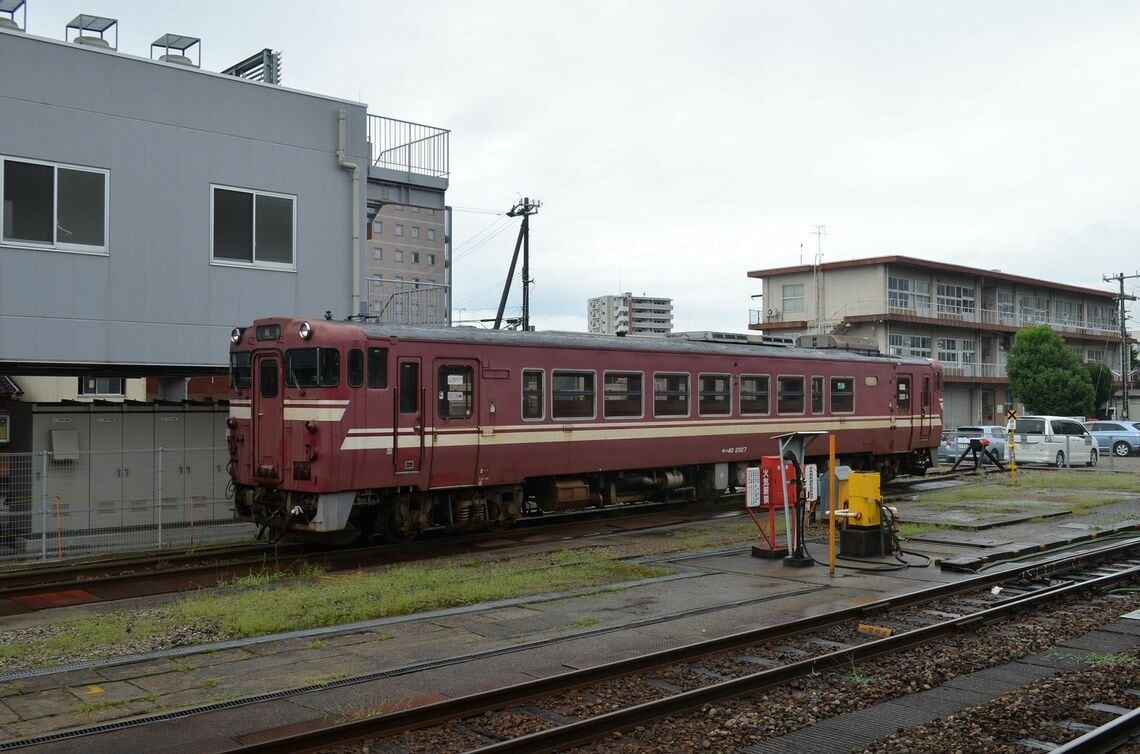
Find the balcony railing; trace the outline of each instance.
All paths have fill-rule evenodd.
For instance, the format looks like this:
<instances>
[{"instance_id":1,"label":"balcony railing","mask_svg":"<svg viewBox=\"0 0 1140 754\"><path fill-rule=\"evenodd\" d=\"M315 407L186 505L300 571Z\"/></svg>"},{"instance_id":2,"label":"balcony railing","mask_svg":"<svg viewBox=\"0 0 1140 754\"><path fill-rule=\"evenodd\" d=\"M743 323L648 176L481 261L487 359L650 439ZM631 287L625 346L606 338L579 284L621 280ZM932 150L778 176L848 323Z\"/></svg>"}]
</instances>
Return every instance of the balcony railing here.
<instances>
[{"instance_id":1,"label":"balcony railing","mask_svg":"<svg viewBox=\"0 0 1140 754\"><path fill-rule=\"evenodd\" d=\"M1119 325L1114 322L1094 319L1082 322L1069 317L1050 317L1042 313L1024 313L1001 310L958 307L930 304L900 305L898 301L886 299L871 299L851 302L824 319L823 325L841 324L848 317L871 315L886 313L952 322L956 324L973 323L992 325L1017 329L1044 324L1059 332L1095 336L1111 336L1119 334ZM777 309L762 310L752 309L750 313L750 326L806 319L803 312L797 312L786 316Z\"/></svg>"},{"instance_id":2,"label":"balcony railing","mask_svg":"<svg viewBox=\"0 0 1140 754\"><path fill-rule=\"evenodd\" d=\"M436 177L447 177L449 173L449 130L380 116L368 115L368 140L371 146L371 165L378 167L387 168L403 172Z\"/></svg>"},{"instance_id":3,"label":"balcony railing","mask_svg":"<svg viewBox=\"0 0 1140 754\"><path fill-rule=\"evenodd\" d=\"M949 378L999 378L1004 379L1008 377L1005 363L956 363L943 361L942 364L945 376Z\"/></svg>"}]
</instances>

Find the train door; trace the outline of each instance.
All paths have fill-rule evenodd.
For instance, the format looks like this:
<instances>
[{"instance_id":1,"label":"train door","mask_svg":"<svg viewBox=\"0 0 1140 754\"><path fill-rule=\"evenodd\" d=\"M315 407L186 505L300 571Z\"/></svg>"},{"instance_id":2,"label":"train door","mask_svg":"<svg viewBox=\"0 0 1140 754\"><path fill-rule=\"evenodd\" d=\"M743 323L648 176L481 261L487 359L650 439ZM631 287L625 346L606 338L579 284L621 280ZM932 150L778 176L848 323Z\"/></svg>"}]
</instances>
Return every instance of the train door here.
<instances>
[{"instance_id":1,"label":"train door","mask_svg":"<svg viewBox=\"0 0 1140 754\"><path fill-rule=\"evenodd\" d=\"M433 376L435 380L435 424L433 428L433 452L431 462L430 484L433 488L471 485L477 483L477 476L480 430L477 409L475 379L479 372L479 362L472 359L436 359L433 366Z\"/></svg>"},{"instance_id":2,"label":"train door","mask_svg":"<svg viewBox=\"0 0 1140 754\"><path fill-rule=\"evenodd\" d=\"M932 415L933 411L932 406L932 379L930 375L923 375L921 379L921 391L919 396L920 422L918 429L918 441L922 443L931 439L933 422Z\"/></svg>"},{"instance_id":3,"label":"train door","mask_svg":"<svg viewBox=\"0 0 1140 754\"><path fill-rule=\"evenodd\" d=\"M278 459L282 457L283 447L283 401L280 376L281 372L280 360L276 354L258 354L253 359L253 394L252 419L254 458L254 477L281 482L282 474Z\"/></svg>"},{"instance_id":4,"label":"train door","mask_svg":"<svg viewBox=\"0 0 1140 754\"><path fill-rule=\"evenodd\" d=\"M394 470L396 474L418 474L423 466L424 458L425 409L421 375L421 362L420 358L400 357L398 361L396 412L393 442L394 451L393 456Z\"/></svg>"},{"instance_id":5,"label":"train door","mask_svg":"<svg viewBox=\"0 0 1140 754\"><path fill-rule=\"evenodd\" d=\"M897 435L905 440L905 447L912 447L914 435L914 428L915 398L913 394L914 380L913 375L909 373L898 373L896 381L895 419L894 426L901 426L904 430ZM900 443L895 443L896 448Z\"/></svg>"}]
</instances>

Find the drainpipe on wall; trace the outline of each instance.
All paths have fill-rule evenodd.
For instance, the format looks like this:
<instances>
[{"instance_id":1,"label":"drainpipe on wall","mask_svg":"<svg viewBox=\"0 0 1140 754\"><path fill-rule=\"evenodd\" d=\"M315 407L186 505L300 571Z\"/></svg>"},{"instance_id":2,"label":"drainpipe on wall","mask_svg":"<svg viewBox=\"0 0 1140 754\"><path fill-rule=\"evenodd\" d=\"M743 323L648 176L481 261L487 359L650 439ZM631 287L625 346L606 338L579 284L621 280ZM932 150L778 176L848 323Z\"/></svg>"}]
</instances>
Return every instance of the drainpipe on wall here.
<instances>
[{"instance_id":1,"label":"drainpipe on wall","mask_svg":"<svg viewBox=\"0 0 1140 754\"><path fill-rule=\"evenodd\" d=\"M361 265L359 208L360 200L360 170L358 164L346 160L346 124L347 114L345 109L341 108L338 111L338 144L336 155L339 166L352 171L352 270L352 292L351 315L355 316L363 313L361 307L361 288L360 269Z\"/></svg>"}]
</instances>

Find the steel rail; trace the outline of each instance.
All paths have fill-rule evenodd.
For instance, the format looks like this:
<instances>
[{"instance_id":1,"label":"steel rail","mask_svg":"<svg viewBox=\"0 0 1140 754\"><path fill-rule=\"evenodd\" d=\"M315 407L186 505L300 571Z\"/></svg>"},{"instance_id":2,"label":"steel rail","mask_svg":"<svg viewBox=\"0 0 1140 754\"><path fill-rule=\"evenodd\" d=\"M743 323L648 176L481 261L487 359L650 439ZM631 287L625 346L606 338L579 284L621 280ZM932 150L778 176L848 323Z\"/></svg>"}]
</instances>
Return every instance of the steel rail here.
<instances>
[{"instance_id":1,"label":"steel rail","mask_svg":"<svg viewBox=\"0 0 1140 754\"><path fill-rule=\"evenodd\" d=\"M1130 712L1094 729L1075 739L1052 750L1052 754L1105 754L1113 751L1140 736L1140 706Z\"/></svg>"},{"instance_id":2,"label":"steel rail","mask_svg":"<svg viewBox=\"0 0 1140 754\"><path fill-rule=\"evenodd\" d=\"M231 749L246 752L289 752L328 746L363 737L378 738L446 722L555 693L661 667L726 652L895 609L904 608L1014 580L1043 565L1035 563L884 599L865 605L744 632L497 689L391 713L380 717L346 722L295 735ZM1045 588L1028 594L1009 598L997 607L864 644L654 702L644 704L481 749L480 752L547 751L583 743L608 733L634 726L658 716L674 714L717 699L740 696L802 675L875 655L896 651L908 641L925 642L940 631L951 632L973 624L994 620L1030 601L1128 578L1140 571L1140 565L1095 579ZM1140 537L1129 541L1069 555L1050 562L1050 569L1079 568L1093 561L1121 555L1140 546Z\"/></svg>"}]
</instances>

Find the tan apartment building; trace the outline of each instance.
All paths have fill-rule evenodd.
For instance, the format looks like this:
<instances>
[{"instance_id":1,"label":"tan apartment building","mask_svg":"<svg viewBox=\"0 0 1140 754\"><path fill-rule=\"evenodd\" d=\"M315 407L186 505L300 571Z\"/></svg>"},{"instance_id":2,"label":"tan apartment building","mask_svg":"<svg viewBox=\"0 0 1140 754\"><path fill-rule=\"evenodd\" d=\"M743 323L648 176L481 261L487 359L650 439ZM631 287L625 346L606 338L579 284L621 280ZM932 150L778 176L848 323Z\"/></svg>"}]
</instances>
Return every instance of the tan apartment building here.
<instances>
[{"instance_id":1,"label":"tan apartment building","mask_svg":"<svg viewBox=\"0 0 1140 754\"><path fill-rule=\"evenodd\" d=\"M940 359L945 369L944 422L949 427L974 423L1004 423L1004 413L1011 405L1005 359L1017 330L1042 323L1056 331L1083 360L1101 362L1119 375L1121 341L1118 300L1113 293L1005 273L902 256L885 256L865 259L750 271L749 277L761 279L763 307L751 311L750 328L774 335L838 333L872 339L883 353Z\"/></svg>"},{"instance_id":2,"label":"tan apartment building","mask_svg":"<svg viewBox=\"0 0 1140 754\"><path fill-rule=\"evenodd\" d=\"M448 211L386 203L380 206L368 227L367 249L365 264L367 311L369 318L379 322L446 326L450 324L450 273L448 253Z\"/></svg>"}]
</instances>

